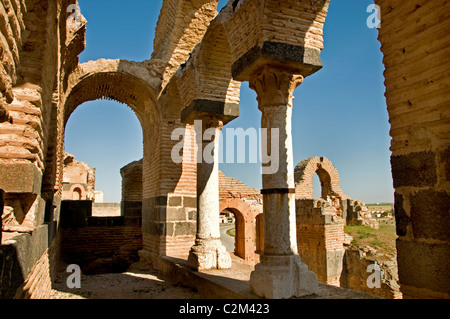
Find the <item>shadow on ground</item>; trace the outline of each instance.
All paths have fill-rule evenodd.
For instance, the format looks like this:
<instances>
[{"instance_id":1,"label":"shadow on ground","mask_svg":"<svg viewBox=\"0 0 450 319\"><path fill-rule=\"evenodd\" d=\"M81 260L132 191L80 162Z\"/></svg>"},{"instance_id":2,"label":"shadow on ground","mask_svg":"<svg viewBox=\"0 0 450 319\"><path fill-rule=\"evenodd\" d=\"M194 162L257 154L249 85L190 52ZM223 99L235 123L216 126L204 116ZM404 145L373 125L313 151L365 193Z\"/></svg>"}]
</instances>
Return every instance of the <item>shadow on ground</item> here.
<instances>
[{"instance_id":1,"label":"shadow on ground","mask_svg":"<svg viewBox=\"0 0 450 319\"><path fill-rule=\"evenodd\" d=\"M81 288L68 289L67 280L71 274L61 270L54 280L52 289L51 299L200 299L203 297L193 289L191 289L173 281L167 276L161 274L149 266L143 263L138 262L131 265L127 272L92 275L81 274Z\"/></svg>"}]
</instances>

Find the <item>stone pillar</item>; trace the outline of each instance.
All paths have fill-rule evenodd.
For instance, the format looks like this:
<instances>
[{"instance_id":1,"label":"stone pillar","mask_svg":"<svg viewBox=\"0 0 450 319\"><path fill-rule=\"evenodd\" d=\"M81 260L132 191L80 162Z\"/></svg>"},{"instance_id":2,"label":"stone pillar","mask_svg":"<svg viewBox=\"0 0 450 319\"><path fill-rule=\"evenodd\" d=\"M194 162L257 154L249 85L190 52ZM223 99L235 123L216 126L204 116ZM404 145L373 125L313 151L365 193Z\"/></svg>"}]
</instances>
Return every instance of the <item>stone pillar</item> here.
<instances>
[{"instance_id":1,"label":"stone pillar","mask_svg":"<svg viewBox=\"0 0 450 319\"><path fill-rule=\"evenodd\" d=\"M219 146L220 132L223 126L223 121L214 117L201 119L201 130L196 120L196 136L198 148L197 163L197 231L195 244L191 249L188 260L188 264L194 268L199 270L214 269L226 269L231 267L231 259L230 255L220 241L219 216L219 182L218 184Z\"/></svg>"},{"instance_id":2,"label":"stone pillar","mask_svg":"<svg viewBox=\"0 0 450 319\"><path fill-rule=\"evenodd\" d=\"M302 83L303 77L290 72L270 67L265 67L259 71L255 73L250 80L250 86L258 94L257 98L262 115L262 128L267 130L267 149L271 157L271 162L263 165L262 185L264 220L264 252L261 257L261 262L257 265L251 275L250 282L251 288L254 293L265 298L285 298L296 297L318 293L318 282L316 274L308 270L307 266L301 262L297 249L296 228L294 171L291 128L291 124L293 93L296 87ZM278 149L272 150L271 142L278 142Z\"/></svg>"}]
</instances>

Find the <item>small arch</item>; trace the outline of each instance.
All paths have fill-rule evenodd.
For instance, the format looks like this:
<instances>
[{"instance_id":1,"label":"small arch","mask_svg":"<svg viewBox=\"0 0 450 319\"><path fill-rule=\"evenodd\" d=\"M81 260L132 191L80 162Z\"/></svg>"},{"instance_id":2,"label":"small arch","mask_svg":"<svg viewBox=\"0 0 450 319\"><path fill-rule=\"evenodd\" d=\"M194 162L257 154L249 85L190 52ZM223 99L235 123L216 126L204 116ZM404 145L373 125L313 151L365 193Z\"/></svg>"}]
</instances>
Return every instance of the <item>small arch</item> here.
<instances>
[{"instance_id":1,"label":"small arch","mask_svg":"<svg viewBox=\"0 0 450 319\"><path fill-rule=\"evenodd\" d=\"M240 87L240 82L233 80L231 71L232 59L232 54L230 45L228 40L228 36L224 27L220 22L213 21L204 38L201 43L196 63L199 74L196 80L196 85L199 89L198 96L209 100L223 101L229 103L239 103Z\"/></svg>"},{"instance_id":2,"label":"small arch","mask_svg":"<svg viewBox=\"0 0 450 319\"><path fill-rule=\"evenodd\" d=\"M86 190L84 186L80 184L73 184L75 185L71 185L69 192L66 194L68 195L67 198L69 198L73 200L86 200L87 198L87 194Z\"/></svg>"},{"instance_id":3,"label":"small arch","mask_svg":"<svg viewBox=\"0 0 450 319\"><path fill-rule=\"evenodd\" d=\"M72 200L82 200L82 191L79 187L75 188L72 192Z\"/></svg>"},{"instance_id":4,"label":"small arch","mask_svg":"<svg viewBox=\"0 0 450 319\"><path fill-rule=\"evenodd\" d=\"M294 171L295 193L297 198L313 198L314 187L313 186L313 178L316 173L319 178L322 190L321 191L321 198L326 200L330 197L338 197L342 200L349 198L342 190L339 184L340 184L339 175L336 169L329 159L322 157L311 157L300 162L296 167Z\"/></svg>"},{"instance_id":5,"label":"small arch","mask_svg":"<svg viewBox=\"0 0 450 319\"><path fill-rule=\"evenodd\" d=\"M64 131L67 122L71 115L79 106L85 102L101 99L113 100L126 105L134 111L142 127L144 156L143 157L143 166L151 169L151 162L158 159L154 156L159 156L156 150L161 128L161 116L154 87L156 80L145 66L138 63L119 60L106 60L102 59L81 64L68 78L69 84L63 102L63 129L59 141L60 147L56 148L55 153L59 149L63 149ZM153 192L156 187L159 179L155 178L143 183L147 189ZM57 175L62 176L61 168L59 166ZM63 154L58 154L59 159Z\"/></svg>"},{"instance_id":6,"label":"small arch","mask_svg":"<svg viewBox=\"0 0 450 319\"><path fill-rule=\"evenodd\" d=\"M244 263L251 264L255 264L255 262L259 261L259 257L255 252L256 226L256 217L262 213L262 206L258 204L258 206L251 205L240 198L228 198L220 201L219 211L222 212L227 210L233 213L235 217L235 248L234 255L243 259ZM260 222L258 226L262 226ZM259 236L260 239L263 236ZM260 244L258 247L261 248Z\"/></svg>"}]
</instances>

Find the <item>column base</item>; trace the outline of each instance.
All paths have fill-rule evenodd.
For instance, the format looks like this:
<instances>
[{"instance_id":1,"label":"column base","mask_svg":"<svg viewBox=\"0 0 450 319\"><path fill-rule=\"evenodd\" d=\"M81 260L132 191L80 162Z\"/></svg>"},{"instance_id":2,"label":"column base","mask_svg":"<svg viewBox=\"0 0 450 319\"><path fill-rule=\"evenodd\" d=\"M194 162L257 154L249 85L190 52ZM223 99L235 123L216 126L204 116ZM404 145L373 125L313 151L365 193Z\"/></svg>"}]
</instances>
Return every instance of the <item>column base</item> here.
<instances>
[{"instance_id":1,"label":"column base","mask_svg":"<svg viewBox=\"0 0 450 319\"><path fill-rule=\"evenodd\" d=\"M220 239L212 239L210 240L196 240L196 244L191 248L188 259L188 265L193 268L198 270L221 269L227 269L231 268L231 257L230 255L220 241Z\"/></svg>"},{"instance_id":2,"label":"column base","mask_svg":"<svg viewBox=\"0 0 450 319\"><path fill-rule=\"evenodd\" d=\"M298 255L283 256L267 255L261 256L261 263L255 266L255 270L251 273L250 282L251 291L255 294L264 298L271 299L285 299L293 297L299 297L316 294L319 292L317 275L313 272L308 270L307 265L302 263Z\"/></svg>"}]
</instances>

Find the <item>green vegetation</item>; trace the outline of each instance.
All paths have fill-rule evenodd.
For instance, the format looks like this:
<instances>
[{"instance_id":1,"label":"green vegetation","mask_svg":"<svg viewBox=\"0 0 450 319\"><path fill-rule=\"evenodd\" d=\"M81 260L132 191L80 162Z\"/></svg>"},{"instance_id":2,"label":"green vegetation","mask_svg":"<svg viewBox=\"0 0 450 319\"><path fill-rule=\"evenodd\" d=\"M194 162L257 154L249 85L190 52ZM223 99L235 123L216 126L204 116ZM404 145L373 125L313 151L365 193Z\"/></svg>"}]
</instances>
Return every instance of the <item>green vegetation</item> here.
<instances>
[{"instance_id":1,"label":"green vegetation","mask_svg":"<svg viewBox=\"0 0 450 319\"><path fill-rule=\"evenodd\" d=\"M380 224L379 229L374 229L368 226L358 225L348 225L344 227L345 232L353 237L352 244L357 246L366 245L375 248L378 252L386 254L396 254L396 240L397 236L394 224Z\"/></svg>"},{"instance_id":2,"label":"green vegetation","mask_svg":"<svg viewBox=\"0 0 450 319\"><path fill-rule=\"evenodd\" d=\"M235 228L236 227L232 228L226 231L227 234L232 237L235 237Z\"/></svg>"}]
</instances>

